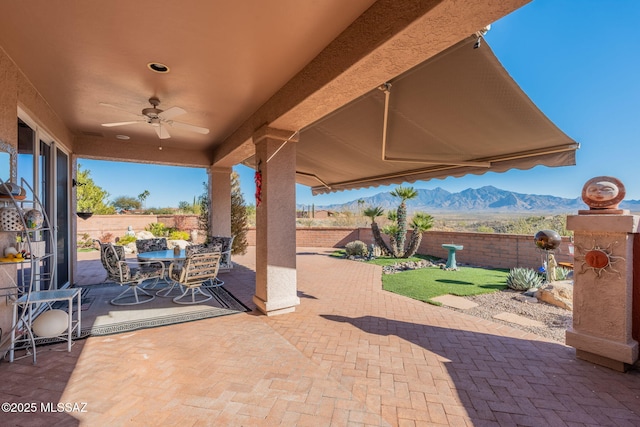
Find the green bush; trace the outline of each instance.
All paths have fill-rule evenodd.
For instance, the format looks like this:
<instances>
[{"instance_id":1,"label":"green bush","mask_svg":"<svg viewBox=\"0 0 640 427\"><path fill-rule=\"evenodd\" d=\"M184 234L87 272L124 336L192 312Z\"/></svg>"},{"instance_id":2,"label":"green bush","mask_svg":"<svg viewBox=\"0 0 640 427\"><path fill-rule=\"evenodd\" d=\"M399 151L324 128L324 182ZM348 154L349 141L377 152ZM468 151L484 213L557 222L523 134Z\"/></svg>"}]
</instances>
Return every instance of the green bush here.
<instances>
[{"instance_id":1,"label":"green bush","mask_svg":"<svg viewBox=\"0 0 640 427\"><path fill-rule=\"evenodd\" d=\"M509 288L519 291L525 291L532 288L539 288L543 283L543 278L534 270L530 268L515 268L510 270L509 275L507 278L506 283Z\"/></svg>"},{"instance_id":2,"label":"green bush","mask_svg":"<svg viewBox=\"0 0 640 427\"><path fill-rule=\"evenodd\" d=\"M165 237L169 234L169 230L165 225L164 223L158 222L156 223L152 223L145 227L145 230L150 232L156 237Z\"/></svg>"},{"instance_id":3,"label":"green bush","mask_svg":"<svg viewBox=\"0 0 640 427\"><path fill-rule=\"evenodd\" d=\"M190 235L187 231L171 230L168 237L171 240L189 240L190 236Z\"/></svg>"},{"instance_id":4,"label":"green bush","mask_svg":"<svg viewBox=\"0 0 640 427\"><path fill-rule=\"evenodd\" d=\"M120 245L124 246L137 240L135 236L125 236L118 239L118 245Z\"/></svg>"},{"instance_id":5,"label":"green bush","mask_svg":"<svg viewBox=\"0 0 640 427\"><path fill-rule=\"evenodd\" d=\"M92 238L91 237L88 233L84 233L80 235L78 235L77 242L77 247L85 249L86 248L92 248L94 247L94 243Z\"/></svg>"},{"instance_id":6,"label":"green bush","mask_svg":"<svg viewBox=\"0 0 640 427\"><path fill-rule=\"evenodd\" d=\"M362 241L356 240L346 244L345 249L346 255L349 256L366 257L368 254L368 249L366 244Z\"/></svg>"}]
</instances>

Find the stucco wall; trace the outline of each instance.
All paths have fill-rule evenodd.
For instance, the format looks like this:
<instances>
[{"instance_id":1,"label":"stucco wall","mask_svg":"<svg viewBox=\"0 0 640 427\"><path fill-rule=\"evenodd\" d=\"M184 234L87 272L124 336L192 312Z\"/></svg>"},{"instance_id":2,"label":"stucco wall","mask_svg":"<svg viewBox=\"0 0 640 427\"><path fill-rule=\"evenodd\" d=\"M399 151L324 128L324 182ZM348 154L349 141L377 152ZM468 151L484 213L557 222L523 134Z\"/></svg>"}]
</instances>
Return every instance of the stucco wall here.
<instances>
[{"instance_id":1,"label":"stucco wall","mask_svg":"<svg viewBox=\"0 0 640 427\"><path fill-rule=\"evenodd\" d=\"M1 48L0 51L0 139L16 148L18 131L17 124L19 107L33 119L37 119L37 126L47 132L59 144L67 149L71 148L72 135L46 102ZM4 297L0 297L0 327L4 334L11 330L11 307L8 306ZM4 271L0 273L0 287L8 287L12 286L10 278L15 278L15 267L7 266L0 266ZM0 232L0 250L15 242L15 232ZM9 176L1 176L4 181ZM5 294L1 291L0 296Z\"/></svg>"}]
</instances>

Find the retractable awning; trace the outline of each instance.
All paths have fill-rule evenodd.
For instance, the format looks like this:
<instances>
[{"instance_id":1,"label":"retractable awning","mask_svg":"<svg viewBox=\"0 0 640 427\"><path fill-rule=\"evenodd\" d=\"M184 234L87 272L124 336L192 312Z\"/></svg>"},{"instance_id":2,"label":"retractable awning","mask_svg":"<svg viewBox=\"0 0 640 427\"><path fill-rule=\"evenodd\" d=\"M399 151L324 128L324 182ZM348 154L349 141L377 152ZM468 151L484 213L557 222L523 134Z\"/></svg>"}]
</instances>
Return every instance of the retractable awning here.
<instances>
[{"instance_id":1,"label":"retractable awning","mask_svg":"<svg viewBox=\"0 0 640 427\"><path fill-rule=\"evenodd\" d=\"M540 111L507 73L486 43L474 49L475 37L469 38L364 95L301 131L297 145L297 182L312 187L313 194L375 186L484 173L489 171L502 172L512 169L529 169L538 165L553 167L575 165L575 152L580 146L560 130Z\"/></svg>"}]
</instances>

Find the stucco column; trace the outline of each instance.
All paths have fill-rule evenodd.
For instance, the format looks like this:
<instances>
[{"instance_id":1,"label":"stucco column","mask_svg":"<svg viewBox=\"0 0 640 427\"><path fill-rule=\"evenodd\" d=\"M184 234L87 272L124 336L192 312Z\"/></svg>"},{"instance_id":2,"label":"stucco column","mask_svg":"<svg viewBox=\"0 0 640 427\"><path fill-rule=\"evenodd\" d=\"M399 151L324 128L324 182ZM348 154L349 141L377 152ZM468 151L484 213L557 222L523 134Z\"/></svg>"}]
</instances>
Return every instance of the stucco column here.
<instances>
[{"instance_id":1,"label":"stucco column","mask_svg":"<svg viewBox=\"0 0 640 427\"><path fill-rule=\"evenodd\" d=\"M639 231L640 216L631 215L577 215L567 217L567 228L574 231L575 241L573 326L566 331L566 344L576 348L576 357L623 372L638 360L638 342L632 338L632 309L634 237Z\"/></svg>"},{"instance_id":2,"label":"stucco column","mask_svg":"<svg viewBox=\"0 0 640 427\"><path fill-rule=\"evenodd\" d=\"M209 231L211 236L231 236L231 178L232 168L228 167L212 167L208 169L209 181L210 213L209 221L211 226Z\"/></svg>"},{"instance_id":3,"label":"stucco column","mask_svg":"<svg viewBox=\"0 0 640 427\"><path fill-rule=\"evenodd\" d=\"M300 301L297 296L296 267L295 176L296 157L295 144L298 138L291 138L294 132L267 128L261 128L253 136L256 151L256 169L261 175L260 201L256 200L256 293L253 299L259 310L268 315L280 314L294 311Z\"/></svg>"}]
</instances>

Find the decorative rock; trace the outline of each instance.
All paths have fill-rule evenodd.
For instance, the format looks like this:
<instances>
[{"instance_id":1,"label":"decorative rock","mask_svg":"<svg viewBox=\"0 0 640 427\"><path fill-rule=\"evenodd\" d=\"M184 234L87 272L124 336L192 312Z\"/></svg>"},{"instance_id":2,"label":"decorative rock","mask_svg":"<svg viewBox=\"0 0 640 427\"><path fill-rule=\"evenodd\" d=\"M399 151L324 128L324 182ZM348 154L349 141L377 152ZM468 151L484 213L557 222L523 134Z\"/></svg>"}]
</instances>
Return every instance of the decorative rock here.
<instances>
[{"instance_id":1,"label":"decorative rock","mask_svg":"<svg viewBox=\"0 0 640 427\"><path fill-rule=\"evenodd\" d=\"M573 281L557 281L548 284L540 288L536 294L538 300L569 310L573 310Z\"/></svg>"},{"instance_id":2,"label":"decorative rock","mask_svg":"<svg viewBox=\"0 0 640 427\"><path fill-rule=\"evenodd\" d=\"M151 232L145 230L136 233L136 239L151 239L155 237Z\"/></svg>"},{"instance_id":3,"label":"decorative rock","mask_svg":"<svg viewBox=\"0 0 640 427\"><path fill-rule=\"evenodd\" d=\"M538 299L534 297L530 296L527 296L523 294L524 295L519 295L515 296L515 299L524 303L538 303Z\"/></svg>"},{"instance_id":4,"label":"decorative rock","mask_svg":"<svg viewBox=\"0 0 640 427\"><path fill-rule=\"evenodd\" d=\"M412 261L407 261L396 263L390 266L383 266L383 274L394 274L403 271L412 270L431 267L433 265L430 261L426 260L421 260L416 262Z\"/></svg>"}]
</instances>

